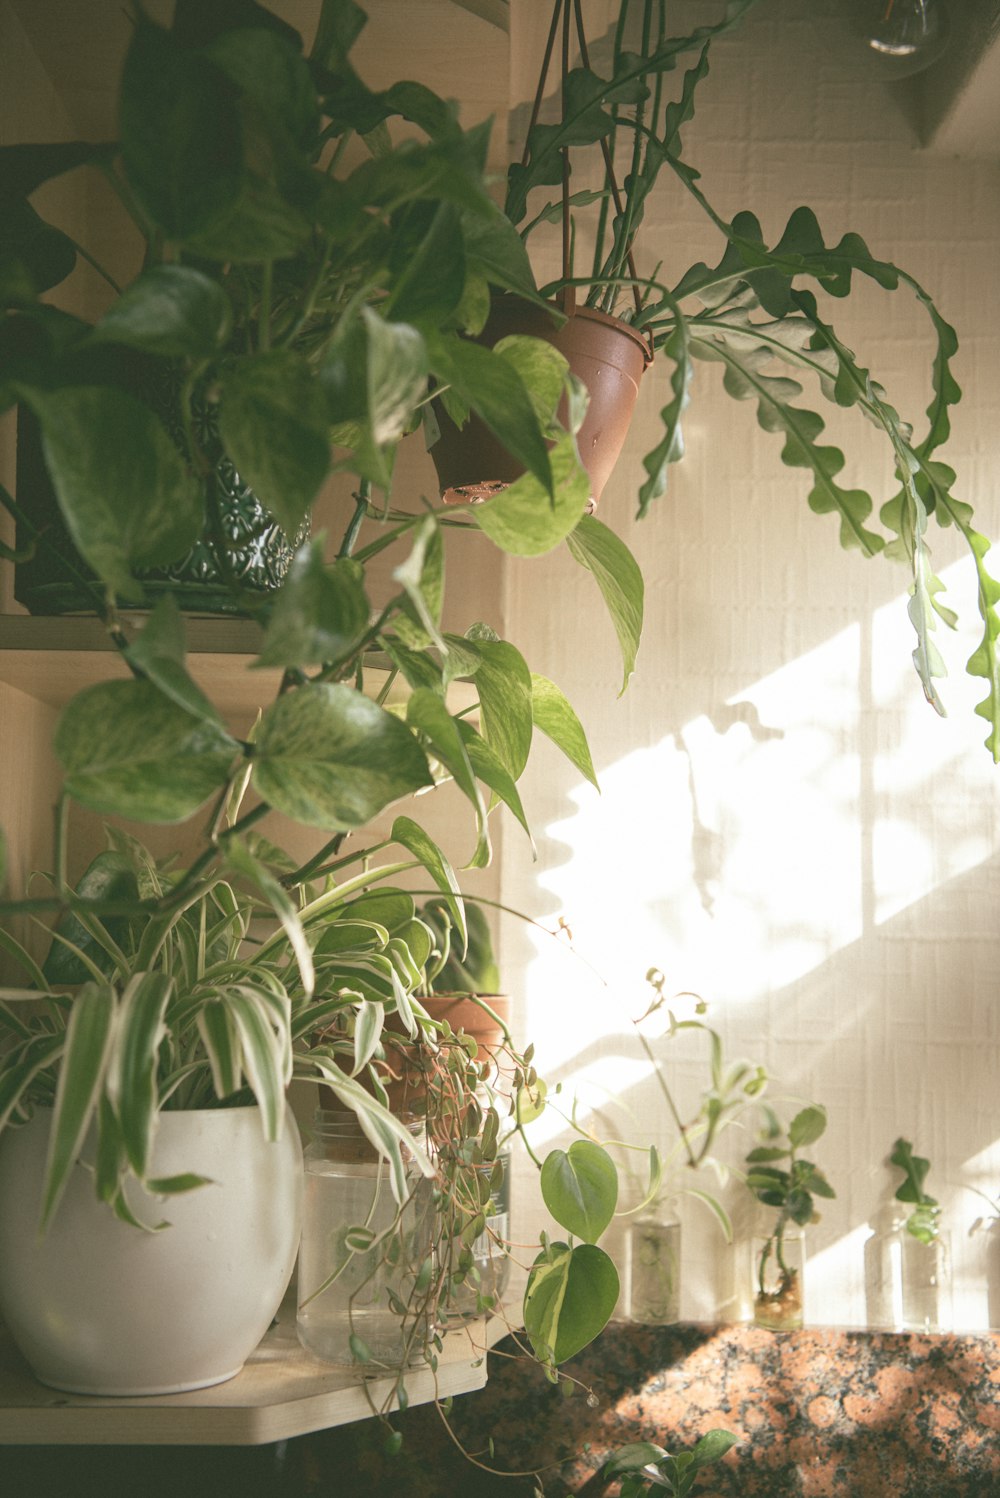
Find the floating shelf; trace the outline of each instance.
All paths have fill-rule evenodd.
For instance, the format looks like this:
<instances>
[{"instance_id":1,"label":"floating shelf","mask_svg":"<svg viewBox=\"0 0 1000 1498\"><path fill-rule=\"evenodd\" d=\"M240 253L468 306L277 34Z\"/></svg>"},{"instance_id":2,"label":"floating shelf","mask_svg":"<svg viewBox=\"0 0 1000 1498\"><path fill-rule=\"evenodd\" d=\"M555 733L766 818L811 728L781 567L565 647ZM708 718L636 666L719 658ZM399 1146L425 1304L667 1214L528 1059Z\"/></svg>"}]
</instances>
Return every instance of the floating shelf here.
<instances>
[{"instance_id":1,"label":"floating shelf","mask_svg":"<svg viewBox=\"0 0 1000 1498\"><path fill-rule=\"evenodd\" d=\"M103 1398L61 1393L37 1383L6 1331L0 1326L0 1445L262 1445L367 1418L391 1396L394 1380L376 1376L363 1382L353 1372L335 1369L311 1356L298 1344L294 1324L294 1308L287 1300L277 1319L242 1371L234 1379L204 1390L157 1397ZM424 1366L406 1375L406 1392L411 1406L486 1386L486 1350L509 1331L502 1317L489 1322L480 1320L447 1335L436 1374Z\"/></svg>"},{"instance_id":2,"label":"floating shelf","mask_svg":"<svg viewBox=\"0 0 1000 1498\"><path fill-rule=\"evenodd\" d=\"M0 681L49 706L60 708L85 687L115 677L128 678L128 669L100 620L92 616L39 617L23 615L0 615ZM279 668L252 666L260 650L263 636L259 625L250 619L186 617L187 665L191 675L230 722L242 731L260 708L273 700L283 675ZM386 682L390 663L383 653L373 652L366 656L366 689L374 696ZM466 683L455 682L449 690L449 706L454 712L475 702L475 690ZM405 701L409 690L403 678L397 678L386 700L390 703ZM122 615L125 634L135 634L143 621L143 616Z\"/></svg>"}]
</instances>

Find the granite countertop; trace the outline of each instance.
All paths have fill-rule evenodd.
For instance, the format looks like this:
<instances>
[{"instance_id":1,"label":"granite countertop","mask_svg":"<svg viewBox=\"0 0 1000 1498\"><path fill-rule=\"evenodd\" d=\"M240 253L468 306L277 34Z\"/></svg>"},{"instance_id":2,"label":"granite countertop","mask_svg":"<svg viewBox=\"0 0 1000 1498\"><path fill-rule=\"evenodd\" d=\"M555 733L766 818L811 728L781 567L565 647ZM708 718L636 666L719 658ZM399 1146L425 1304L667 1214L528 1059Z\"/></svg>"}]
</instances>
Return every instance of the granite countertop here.
<instances>
[{"instance_id":1,"label":"granite countertop","mask_svg":"<svg viewBox=\"0 0 1000 1498\"><path fill-rule=\"evenodd\" d=\"M652 1328L616 1324L566 1368L583 1386L568 1398L529 1363L512 1359L509 1340L492 1355L487 1389L455 1400L450 1423L466 1448L509 1473L542 1467L539 1481L547 1498L615 1493L598 1475L610 1451L630 1441L651 1440L669 1449L686 1446L713 1427L725 1427L742 1440L721 1464L704 1472L692 1495L750 1498L868 1498L1000 1498L1000 1338L991 1334L933 1335L814 1330L775 1334L747 1325ZM393 1421L404 1431L404 1448L397 1458L384 1458L378 1426L367 1424L303 1439L304 1492L323 1493L323 1476L348 1463L357 1473L359 1493L444 1498L455 1493L520 1498L536 1490L532 1477L499 1480L465 1466L434 1410L422 1408ZM496 1443L492 1461L485 1455L491 1435Z\"/></svg>"},{"instance_id":2,"label":"granite countertop","mask_svg":"<svg viewBox=\"0 0 1000 1498\"><path fill-rule=\"evenodd\" d=\"M777 1334L746 1325L648 1327L616 1323L565 1369L579 1383L569 1397L522 1357L509 1337L491 1355L487 1388L455 1398L450 1415L451 1435L432 1405L392 1416L404 1444L397 1456L385 1454L385 1429L372 1419L261 1448L6 1448L0 1452L0 1493L37 1498L63 1493L79 1498L528 1498L540 1491L548 1498L611 1498L618 1486L604 1484L599 1472L611 1451L628 1442L647 1439L674 1450L688 1446L709 1429L723 1426L742 1442L694 1485L695 1498L1000 1498L1000 1336L899 1334L817 1329ZM458 1443L482 1462L471 1465ZM517 1476L494 1477L489 1466Z\"/></svg>"}]
</instances>

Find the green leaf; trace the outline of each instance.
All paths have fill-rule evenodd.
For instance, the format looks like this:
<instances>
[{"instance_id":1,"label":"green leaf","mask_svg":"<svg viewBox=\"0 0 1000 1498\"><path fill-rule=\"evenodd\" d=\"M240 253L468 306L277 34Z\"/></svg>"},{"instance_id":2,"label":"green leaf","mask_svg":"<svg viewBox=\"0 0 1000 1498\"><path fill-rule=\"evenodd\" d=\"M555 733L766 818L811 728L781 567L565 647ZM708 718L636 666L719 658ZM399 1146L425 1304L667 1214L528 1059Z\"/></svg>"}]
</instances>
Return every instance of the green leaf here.
<instances>
[{"instance_id":1,"label":"green leaf","mask_svg":"<svg viewBox=\"0 0 1000 1498\"><path fill-rule=\"evenodd\" d=\"M544 486L530 473L525 473L495 497L472 507L471 514L477 525L505 552L519 556L536 556L552 550L572 532L585 512L590 498L590 480L580 464L574 439L567 433L557 440L550 454L554 493L550 501Z\"/></svg>"},{"instance_id":2,"label":"green leaf","mask_svg":"<svg viewBox=\"0 0 1000 1498\"><path fill-rule=\"evenodd\" d=\"M459 935L460 945L464 952L468 939L468 932L465 909L457 879L450 863L440 849L420 826L407 817L395 818L390 837L409 851L431 875L436 886L442 893L452 922Z\"/></svg>"},{"instance_id":3,"label":"green leaf","mask_svg":"<svg viewBox=\"0 0 1000 1498\"><path fill-rule=\"evenodd\" d=\"M520 652L508 642L481 639L474 642L480 661L474 679L479 698L483 738L515 782L525 768L530 750L533 729L531 673Z\"/></svg>"},{"instance_id":4,"label":"green leaf","mask_svg":"<svg viewBox=\"0 0 1000 1498\"><path fill-rule=\"evenodd\" d=\"M789 1127L789 1140L792 1148L796 1150L806 1147L819 1139L825 1131L827 1124L826 1110L819 1105L812 1105L800 1111L793 1119Z\"/></svg>"},{"instance_id":5,"label":"green leaf","mask_svg":"<svg viewBox=\"0 0 1000 1498\"><path fill-rule=\"evenodd\" d=\"M701 1468L720 1460L734 1446L740 1443L740 1438L728 1431L716 1428L710 1431L700 1438L691 1452L693 1468Z\"/></svg>"},{"instance_id":6,"label":"green leaf","mask_svg":"<svg viewBox=\"0 0 1000 1498\"><path fill-rule=\"evenodd\" d=\"M684 442L680 421L689 402L689 392L693 377L693 368L687 324L675 305L676 326L662 346L662 352L674 362L671 374L672 399L661 409L660 415L664 425L664 434L660 441L642 460L648 476L639 490L638 518L642 518L647 514L650 502L664 493L667 487L667 469L670 464L680 461L684 453Z\"/></svg>"},{"instance_id":7,"label":"green leaf","mask_svg":"<svg viewBox=\"0 0 1000 1498\"><path fill-rule=\"evenodd\" d=\"M253 752L253 782L260 795L278 810L307 825L345 831L365 824L392 802L432 783L426 759L409 729L362 694L342 685L316 684L295 689L279 698L263 715Z\"/></svg>"},{"instance_id":8,"label":"green leaf","mask_svg":"<svg viewBox=\"0 0 1000 1498\"><path fill-rule=\"evenodd\" d=\"M472 859L472 867L484 867L489 862L490 850L486 810L461 732L459 722L448 711L440 696L429 688L417 688L407 701L407 721L425 736L434 755L451 775L459 788L471 803L476 814L477 846Z\"/></svg>"},{"instance_id":9,"label":"green leaf","mask_svg":"<svg viewBox=\"0 0 1000 1498\"><path fill-rule=\"evenodd\" d=\"M181 240L216 223L235 202L244 184L243 133L228 79L203 54L180 47L175 39L140 12L123 70L119 110L123 157L130 186L153 223L170 239Z\"/></svg>"},{"instance_id":10,"label":"green leaf","mask_svg":"<svg viewBox=\"0 0 1000 1498\"><path fill-rule=\"evenodd\" d=\"M516 371L529 395L537 419L543 430L547 431L555 419L558 405L563 393L569 371L569 362L556 346L545 339L523 334L512 334L501 339L493 346L494 352L504 358Z\"/></svg>"},{"instance_id":11,"label":"green leaf","mask_svg":"<svg viewBox=\"0 0 1000 1498\"><path fill-rule=\"evenodd\" d=\"M524 383L509 361L501 355L468 340L439 334L432 337L427 333L431 370L440 383L449 385L464 403L478 414L508 452L534 476L548 497L554 496L554 482L546 441Z\"/></svg>"},{"instance_id":12,"label":"green leaf","mask_svg":"<svg viewBox=\"0 0 1000 1498\"><path fill-rule=\"evenodd\" d=\"M542 1194L546 1207L562 1228L589 1243L595 1243L613 1218L618 1196L618 1175L613 1161L607 1151L592 1141L580 1138L571 1144L568 1151L551 1150L543 1162L540 1180Z\"/></svg>"},{"instance_id":13,"label":"green leaf","mask_svg":"<svg viewBox=\"0 0 1000 1498\"><path fill-rule=\"evenodd\" d=\"M114 992L108 985L88 983L74 996L66 1030L64 1055L61 1062L53 1107L45 1170L40 1227L43 1232L51 1220L77 1160L94 1113L112 1043L116 1004Z\"/></svg>"},{"instance_id":14,"label":"green leaf","mask_svg":"<svg viewBox=\"0 0 1000 1498\"><path fill-rule=\"evenodd\" d=\"M107 1090L118 1116L122 1141L132 1168L138 1177L144 1177L149 1163L158 1102L156 1080L159 1047L165 1033L164 1019L168 1002L173 991L173 979L165 973L147 972L134 975L122 994L113 1052L107 1080Z\"/></svg>"},{"instance_id":15,"label":"green leaf","mask_svg":"<svg viewBox=\"0 0 1000 1498\"><path fill-rule=\"evenodd\" d=\"M390 258L391 288L385 309L393 321L414 324L434 330L445 324L460 302L466 277L465 260L458 209L450 202L416 202L394 219Z\"/></svg>"},{"instance_id":16,"label":"green leaf","mask_svg":"<svg viewBox=\"0 0 1000 1498\"><path fill-rule=\"evenodd\" d=\"M315 973L312 952L308 942L296 907L291 897L281 884L250 850L246 843L237 837L228 837L225 846L225 861L255 888L277 917L296 959L305 995L311 997L315 984Z\"/></svg>"},{"instance_id":17,"label":"green leaf","mask_svg":"<svg viewBox=\"0 0 1000 1498\"><path fill-rule=\"evenodd\" d=\"M291 1053L287 1014L276 1011L269 994L242 984L229 986L221 994L222 1000L229 1009L240 1035L244 1073L261 1110L266 1138L272 1141L280 1138L284 1118L285 1092L291 1073Z\"/></svg>"},{"instance_id":18,"label":"green leaf","mask_svg":"<svg viewBox=\"0 0 1000 1498\"><path fill-rule=\"evenodd\" d=\"M532 673L532 715L535 726L541 729L596 789L600 790L584 730L574 710L560 689L546 677Z\"/></svg>"},{"instance_id":19,"label":"green leaf","mask_svg":"<svg viewBox=\"0 0 1000 1498\"><path fill-rule=\"evenodd\" d=\"M155 1177L147 1179L146 1184L150 1192L155 1195L176 1195L183 1194L206 1185L214 1184L210 1178L191 1172L185 1172L167 1177Z\"/></svg>"},{"instance_id":20,"label":"green leaf","mask_svg":"<svg viewBox=\"0 0 1000 1498\"><path fill-rule=\"evenodd\" d=\"M359 563L347 558L325 563L323 557L325 536L321 534L304 543L296 554L273 604L257 666L296 667L338 662L352 655L368 631L370 609L364 586L364 569Z\"/></svg>"},{"instance_id":21,"label":"green leaf","mask_svg":"<svg viewBox=\"0 0 1000 1498\"><path fill-rule=\"evenodd\" d=\"M602 1469L602 1475L606 1481L626 1473L638 1470L648 1465L654 1465L667 1454L664 1448L650 1442L639 1442L627 1444L617 1449Z\"/></svg>"},{"instance_id":22,"label":"green leaf","mask_svg":"<svg viewBox=\"0 0 1000 1498\"><path fill-rule=\"evenodd\" d=\"M107 386L79 386L48 391L26 390L23 397L41 421L45 459L66 523L77 549L104 581L129 600L141 600L142 590L131 575L132 569L164 565L184 554L197 540L203 524L202 497L173 442L151 411L126 391Z\"/></svg>"},{"instance_id":23,"label":"green leaf","mask_svg":"<svg viewBox=\"0 0 1000 1498\"><path fill-rule=\"evenodd\" d=\"M319 131L319 112L315 87L297 41L260 26L239 25L216 36L203 51L243 92L255 101L272 127L285 134L299 151L310 154L315 150Z\"/></svg>"},{"instance_id":24,"label":"green leaf","mask_svg":"<svg viewBox=\"0 0 1000 1498\"><path fill-rule=\"evenodd\" d=\"M416 529L410 554L393 572L393 580L401 584L409 600L416 623L402 616L393 620L393 626L408 645L421 648L430 640L446 655L447 647L439 629L444 597L444 545L439 525L433 516L427 516Z\"/></svg>"},{"instance_id":25,"label":"green leaf","mask_svg":"<svg viewBox=\"0 0 1000 1498\"><path fill-rule=\"evenodd\" d=\"M216 708L188 674L185 665L185 630L184 619L173 596L165 593L156 603L140 633L125 652L126 658L168 698L192 716L224 729L222 720Z\"/></svg>"},{"instance_id":26,"label":"green leaf","mask_svg":"<svg viewBox=\"0 0 1000 1498\"><path fill-rule=\"evenodd\" d=\"M91 336L93 341L114 343L168 358L210 359L225 345L231 327L232 313L228 298L218 283L194 268L180 265L161 265L148 268L129 286L96 325Z\"/></svg>"},{"instance_id":27,"label":"green leaf","mask_svg":"<svg viewBox=\"0 0 1000 1498\"><path fill-rule=\"evenodd\" d=\"M174 823L186 819L227 782L239 745L223 730L182 710L148 681L108 681L84 690L66 706L57 724L53 746L66 774L66 790L80 803L96 811L154 823Z\"/></svg>"},{"instance_id":28,"label":"green leaf","mask_svg":"<svg viewBox=\"0 0 1000 1498\"><path fill-rule=\"evenodd\" d=\"M540 302L530 261L523 239L509 219L497 206L490 213L463 213L462 224L467 270L484 278L490 285L514 292L530 300Z\"/></svg>"},{"instance_id":29,"label":"green leaf","mask_svg":"<svg viewBox=\"0 0 1000 1498\"><path fill-rule=\"evenodd\" d=\"M77 251L71 239L59 230L45 223L28 202L3 202L0 214L0 303L4 306L30 306L37 296L57 285L71 274L76 265Z\"/></svg>"},{"instance_id":30,"label":"green leaf","mask_svg":"<svg viewBox=\"0 0 1000 1498\"><path fill-rule=\"evenodd\" d=\"M240 1089L243 1075L240 1033L233 1014L220 998L213 997L199 1006L195 1018L198 1031L208 1057L215 1094L220 1099L225 1099Z\"/></svg>"},{"instance_id":31,"label":"green leaf","mask_svg":"<svg viewBox=\"0 0 1000 1498\"><path fill-rule=\"evenodd\" d=\"M219 426L220 438L244 481L249 484L288 534L296 534L330 469L328 418L324 395L304 358L290 350L278 349L233 361L223 370Z\"/></svg>"},{"instance_id":32,"label":"green leaf","mask_svg":"<svg viewBox=\"0 0 1000 1498\"><path fill-rule=\"evenodd\" d=\"M603 1249L585 1243L572 1248L557 1243L550 1247L551 1261L541 1257L532 1269L524 1299L524 1323L532 1348L541 1359L559 1364L576 1355L598 1335L612 1315L620 1289L618 1275L613 1263Z\"/></svg>"},{"instance_id":33,"label":"green leaf","mask_svg":"<svg viewBox=\"0 0 1000 1498\"><path fill-rule=\"evenodd\" d=\"M569 550L577 562L592 572L608 608L620 645L624 671L620 695L625 691L634 670L643 621L644 587L642 576L634 557L622 541L607 527L592 517L584 516L567 539Z\"/></svg>"},{"instance_id":34,"label":"green leaf","mask_svg":"<svg viewBox=\"0 0 1000 1498\"><path fill-rule=\"evenodd\" d=\"M537 856L530 829L515 781L489 743L468 723L460 721L460 731L475 774L513 813L529 837L533 858Z\"/></svg>"},{"instance_id":35,"label":"green leaf","mask_svg":"<svg viewBox=\"0 0 1000 1498\"><path fill-rule=\"evenodd\" d=\"M366 366L368 419L372 441L379 446L398 440L408 427L416 407L427 393L428 359L425 342L418 329L399 319L388 321L370 308L363 307L362 318L367 334L367 355Z\"/></svg>"},{"instance_id":36,"label":"green leaf","mask_svg":"<svg viewBox=\"0 0 1000 1498\"><path fill-rule=\"evenodd\" d=\"M43 964L43 987L48 984L73 986L85 983L91 975L91 971L72 948L76 948L106 973L114 964L95 933L93 923L98 921L115 944L120 947L127 941L131 922L127 916L89 917L87 926L71 912L59 920L56 931L64 940L53 940ZM136 875L130 860L119 851L106 851L96 855L76 884L76 894L86 901L139 901L140 895Z\"/></svg>"}]
</instances>

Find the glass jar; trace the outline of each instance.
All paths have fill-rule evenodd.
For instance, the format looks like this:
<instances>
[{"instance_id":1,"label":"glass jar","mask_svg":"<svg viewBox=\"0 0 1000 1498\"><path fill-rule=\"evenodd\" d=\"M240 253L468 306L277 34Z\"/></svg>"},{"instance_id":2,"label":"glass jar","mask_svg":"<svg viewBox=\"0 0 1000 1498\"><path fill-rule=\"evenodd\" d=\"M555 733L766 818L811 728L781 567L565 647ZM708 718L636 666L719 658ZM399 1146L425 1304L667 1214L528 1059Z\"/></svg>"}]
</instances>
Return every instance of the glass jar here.
<instances>
[{"instance_id":1,"label":"glass jar","mask_svg":"<svg viewBox=\"0 0 1000 1498\"><path fill-rule=\"evenodd\" d=\"M893 1210L885 1216L865 1244L864 1252L867 1319L870 1327L903 1331L938 1331L951 1326L952 1306L950 1243L947 1233L940 1233L926 1244L906 1230L906 1213Z\"/></svg>"},{"instance_id":2,"label":"glass jar","mask_svg":"<svg viewBox=\"0 0 1000 1498\"><path fill-rule=\"evenodd\" d=\"M634 1322L647 1325L669 1325L678 1321L680 1312L680 1280L681 1224L669 1203L656 1204L629 1224L626 1236L626 1295L627 1317Z\"/></svg>"},{"instance_id":3,"label":"glass jar","mask_svg":"<svg viewBox=\"0 0 1000 1498\"><path fill-rule=\"evenodd\" d=\"M446 1325L493 1313L500 1303L509 1278L510 1268L509 1250L510 1216L511 1146L507 1143L499 1149L495 1161L478 1172L486 1182L494 1175L494 1163L498 1167L489 1199L484 1208L485 1220L483 1228L471 1246L472 1263L462 1278L452 1280L446 1285L439 1310L440 1321Z\"/></svg>"},{"instance_id":4,"label":"glass jar","mask_svg":"<svg viewBox=\"0 0 1000 1498\"><path fill-rule=\"evenodd\" d=\"M987 1292L988 1325L991 1330L1000 1330L1000 1217L990 1217L984 1223L981 1230L983 1242L984 1276Z\"/></svg>"},{"instance_id":5,"label":"glass jar","mask_svg":"<svg viewBox=\"0 0 1000 1498\"><path fill-rule=\"evenodd\" d=\"M752 1295L753 1319L756 1325L775 1331L799 1330L803 1325L805 1246L804 1232L797 1226L786 1222L779 1234L776 1221L769 1232L758 1232L751 1240Z\"/></svg>"},{"instance_id":6,"label":"glass jar","mask_svg":"<svg viewBox=\"0 0 1000 1498\"><path fill-rule=\"evenodd\" d=\"M388 1164L366 1138L353 1112L320 1109L315 1116L312 1139L304 1151L305 1173L302 1238L299 1261L297 1327L300 1343L320 1359L339 1366L397 1369L422 1360L427 1321L416 1284L429 1259L433 1210L433 1189L412 1163L407 1172L408 1197L401 1207L392 1194ZM415 1139L422 1142L423 1124L416 1119L409 1124Z\"/></svg>"}]
</instances>

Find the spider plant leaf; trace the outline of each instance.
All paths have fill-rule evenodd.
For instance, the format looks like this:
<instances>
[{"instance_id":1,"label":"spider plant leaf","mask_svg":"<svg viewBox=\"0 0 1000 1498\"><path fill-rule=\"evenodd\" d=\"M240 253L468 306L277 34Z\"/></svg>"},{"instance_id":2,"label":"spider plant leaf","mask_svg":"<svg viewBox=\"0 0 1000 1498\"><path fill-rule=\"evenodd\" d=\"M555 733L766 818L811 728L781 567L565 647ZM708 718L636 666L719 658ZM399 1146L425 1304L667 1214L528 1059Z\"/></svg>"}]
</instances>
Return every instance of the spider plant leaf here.
<instances>
[{"instance_id":1,"label":"spider plant leaf","mask_svg":"<svg viewBox=\"0 0 1000 1498\"><path fill-rule=\"evenodd\" d=\"M147 1170L156 1122L157 1102L156 1074L159 1048L165 1033L166 1008L173 989L173 979L164 972L136 973L121 995L113 1052L110 1059L106 1084L107 1094L114 1106L120 1123L121 1137L130 1165L137 1176L143 1179Z\"/></svg>"},{"instance_id":2,"label":"spider plant leaf","mask_svg":"<svg viewBox=\"0 0 1000 1498\"><path fill-rule=\"evenodd\" d=\"M45 1170L40 1227L42 1231L47 1227L59 1203L93 1117L98 1096L104 1084L107 1065L111 1051L117 1006L116 994L109 985L92 982L83 986L73 998L66 1030L64 1048L54 1100Z\"/></svg>"}]
</instances>

